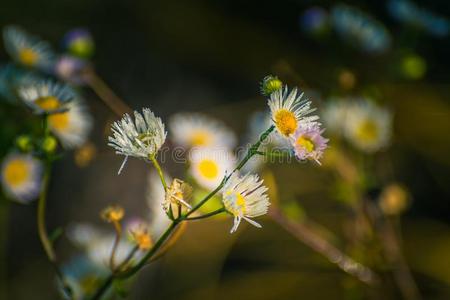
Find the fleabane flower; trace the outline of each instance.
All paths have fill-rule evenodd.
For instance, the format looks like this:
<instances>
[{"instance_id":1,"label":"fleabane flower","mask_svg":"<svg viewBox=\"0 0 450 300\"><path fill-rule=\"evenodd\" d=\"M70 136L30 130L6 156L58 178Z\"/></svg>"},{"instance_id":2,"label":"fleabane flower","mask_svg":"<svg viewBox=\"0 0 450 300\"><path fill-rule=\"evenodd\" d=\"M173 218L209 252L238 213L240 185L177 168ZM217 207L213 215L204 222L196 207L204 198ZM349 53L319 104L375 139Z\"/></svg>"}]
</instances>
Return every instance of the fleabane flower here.
<instances>
[{"instance_id":1,"label":"fleabane flower","mask_svg":"<svg viewBox=\"0 0 450 300\"><path fill-rule=\"evenodd\" d=\"M66 111L59 113L55 113L48 116L48 126L53 133L60 141L63 146L69 149L79 147L85 143L92 128L92 118L83 102L80 100L75 100L68 103L66 107Z\"/></svg>"},{"instance_id":2,"label":"fleabane flower","mask_svg":"<svg viewBox=\"0 0 450 300\"><path fill-rule=\"evenodd\" d=\"M392 114L387 110L377 106L372 102L366 100L364 101L354 102L348 109L345 125L345 129L344 133L346 138L357 148L365 152L372 153L381 149L389 144L392 130Z\"/></svg>"},{"instance_id":3,"label":"fleabane flower","mask_svg":"<svg viewBox=\"0 0 450 300\"><path fill-rule=\"evenodd\" d=\"M171 117L169 125L173 140L177 144L187 148L198 147L215 147L219 148L221 147L229 149L233 148L236 144L236 136L225 124L215 119L199 113L178 113Z\"/></svg>"},{"instance_id":4,"label":"fleabane flower","mask_svg":"<svg viewBox=\"0 0 450 300\"><path fill-rule=\"evenodd\" d=\"M179 206L183 206L191 210L191 205L187 202L191 199L193 189L190 185L179 179L175 178L171 184L166 192L163 203L163 207L167 214L171 210L171 206L175 204L175 207Z\"/></svg>"},{"instance_id":5,"label":"fleabane flower","mask_svg":"<svg viewBox=\"0 0 450 300\"><path fill-rule=\"evenodd\" d=\"M266 193L268 189L263 184L263 180L259 180L259 176L252 174L248 174L241 176L234 174L225 185L222 192L222 198L223 204L227 212L228 212L234 216L234 224L230 232L231 233L236 231L242 219L259 228L262 226L260 224L251 219L252 218L266 214L270 204L269 199Z\"/></svg>"},{"instance_id":6,"label":"fleabane flower","mask_svg":"<svg viewBox=\"0 0 450 300\"><path fill-rule=\"evenodd\" d=\"M276 128L279 134L287 138L291 136L297 129L300 123L307 123L312 122L318 119L318 116L312 115L308 115L316 109L311 107L311 102L306 99L303 99L303 93L299 94L297 88L292 89L290 93L286 85L283 88L275 91L270 95L270 99L268 101L268 105L271 111L271 115L272 121Z\"/></svg>"},{"instance_id":7,"label":"fleabane flower","mask_svg":"<svg viewBox=\"0 0 450 300\"><path fill-rule=\"evenodd\" d=\"M36 67L48 71L51 67L54 58L54 54L50 46L47 42L39 40L37 37L30 35L20 28L16 26L7 26L3 31L3 36L6 50L15 61L27 67Z\"/></svg>"},{"instance_id":8,"label":"fleabane flower","mask_svg":"<svg viewBox=\"0 0 450 300\"><path fill-rule=\"evenodd\" d=\"M70 101L74 99L76 95L72 88L66 85L49 80L35 80L31 79L25 83L18 90L19 96L27 106L29 106L35 113L40 114L44 113L49 114L66 111Z\"/></svg>"},{"instance_id":9,"label":"fleabane flower","mask_svg":"<svg viewBox=\"0 0 450 300\"><path fill-rule=\"evenodd\" d=\"M315 160L319 165L320 163L319 159L322 157L324 151L327 147L328 140L321 135L325 130L321 128L319 123L315 122L314 123L304 124L300 124L300 125L292 137L291 141L296 157L301 160Z\"/></svg>"},{"instance_id":10,"label":"fleabane flower","mask_svg":"<svg viewBox=\"0 0 450 300\"><path fill-rule=\"evenodd\" d=\"M134 113L134 120L127 114L119 121L114 122L112 126L113 136L108 137L109 143L107 144L116 150L116 154L124 155L125 157L123 164L119 170L119 175L129 156L148 160L150 157L155 156L165 141L166 137L165 127L160 118L155 116L153 112L148 108L143 108L142 114L136 111Z\"/></svg>"},{"instance_id":11,"label":"fleabane flower","mask_svg":"<svg viewBox=\"0 0 450 300\"><path fill-rule=\"evenodd\" d=\"M36 198L41 190L42 180L42 163L38 160L28 154L19 154L13 153L6 156L3 160L1 168L1 181L4 192L14 200L23 203L28 203Z\"/></svg>"},{"instance_id":12,"label":"fleabane flower","mask_svg":"<svg viewBox=\"0 0 450 300\"><path fill-rule=\"evenodd\" d=\"M213 148L194 148L190 153L190 166L189 170L190 174L200 186L206 189L214 189L219 185L226 173L232 171L236 158L231 151Z\"/></svg>"}]
</instances>

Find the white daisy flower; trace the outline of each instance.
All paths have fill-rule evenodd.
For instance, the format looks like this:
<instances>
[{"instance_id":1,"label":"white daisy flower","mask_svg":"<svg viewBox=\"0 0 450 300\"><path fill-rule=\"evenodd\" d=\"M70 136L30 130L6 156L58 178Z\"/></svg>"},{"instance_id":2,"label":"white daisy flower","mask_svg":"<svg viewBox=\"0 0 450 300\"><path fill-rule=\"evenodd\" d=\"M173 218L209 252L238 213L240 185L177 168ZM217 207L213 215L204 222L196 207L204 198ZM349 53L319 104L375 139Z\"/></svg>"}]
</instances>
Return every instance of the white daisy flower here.
<instances>
[{"instance_id":1,"label":"white daisy flower","mask_svg":"<svg viewBox=\"0 0 450 300\"><path fill-rule=\"evenodd\" d=\"M259 180L258 175L248 174L241 177L237 174L233 174L229 181L225 184L222 194L224 207L228 212L234 216L234 224L230 232L231 233L236 231L242 219L259 228L262 226L260 224L251 219L252 218L266 214L270 203L266 191L269 189L263 185L263 180Z\"/></svg>"},{"instance_id":2,"label":"white daisy flower","mask_svg":"<svg viewBox=\"0 0 450 300\"><path fill-rule=\"evenodd\" d=\"M49 71L53 63L54 58L54 54L50 46L47 42L39 40L37 37L30 35L20 28L16 26L7 26L3 31L3 36L6 50L15 61L27 67L36 67L44 70Z\"/></svg>"},{"instance_id":3,"label":"white daisy flower","mask_svg":"<svg viewBox=\"0 0 450 300\"><path fill-rule=\"evenodd\" d=\"M277 90L270 95L270 99L268 101L268 105L271 111L271 115L272 121L280 135L286 137L290 137L296 130L300 122L305 123L313 122L318 119L318 116L314 115L307 116L316 109L311 107L311 102L306 99L302 100L304 93L298 94L297 88L292 89L290 93L286 85L281 89Z\"/></svg>"},{"instance_id":4,"label":"white daisy flower","mask_svg":"<svg viewBox=\"0 0 450 300\"><path fill-rule=\"evenodd\" d=\"M81 100L77 100L75 101L71 101L67 106L67 111L60 113L52 114L48 116L48 125L51 130L59 139L65 148L74 148L82 146L86 141L89 134L92 128L92 118L90 114L87 110L87 108Z\"/></svg>"},{"instance_id":5,"label":"white daisy flower","mask_svg":"<svg viewBox=\"0 0 450 300\"><path fill-rule=\"evenodd\" d=\"M178 113L171 117L169 125L173 140L175 143L187 148L198 147L212 147L221 148L221 147L229 149L235 147L237 139L234 133L223 123L215 119L199 113Z\"/></svg>"},{"instance_id":6,"label":"white daisy flower","mask_svg":"<svg viewBox=\"0 0 450 300\"><path fill-rule=\"evenodd\" d=\"M22 203L28 203L36 198L40 191L42 183L42 163L30 155L26 154L19 154L13 153L6 156L2 162L1 171L1 180L4 192L9 196L15 200Z\"/></svg>"},{"instance_id":7,"label":"white daisy flower","mask_svg":"<svg viewBox=\"0 0 450 300\"><path fill-rule=\"evenodd\" d=\"M379 150L385 147L389 144L392 130L392 114L387 110L377 106L373 103L367 100L353 103L348 109L345 126L345 136L354 146L363 151L371 153Z\"/></svg>"},{"instance_id":8,"label":"white daisy flower","mask_svg":"<svg viewBox=\"0 0 450 300\"><path fill-rule=\"evenodd\" d=\"M40 81L34 80L30 80L18 89L19 97L36 113L40 114L45 113L50 114L65 111L67 108L69 102L76 97L75 92L69 86L54 82L50 80L44 80Z\"/></svg>"},{"instance_id":9,"label":"white daisy flower","mask_svg":"<svg viewBox=\"0 0 450 300\"><path fill-rule=\"evenodd\" d=\"M222 149L210 148L193 148L190 153L190 168L189 170L190 174L200 186L206 189L214 189L219 185L226 173L232 171L236 160L232 152L221 148Z\"/></svg>"},{"instance_id":10,"label":"white daisy flower","mask_svg":"<svg viewBox=\"0 0 450 300\"><path fill-rule=\"evenodd\" d=\"M148 108L144 108L141 114L135 110L134 115L134 120L127 114L119 121L114 122L112 126L113 136L110 136L108 145L116 149L116 154L124 155L125 158L119 171L120 173L127 160L128 156L131 156L147 160L150 156L155 156L165 141L167 133L166 133L164 125L159 117L156 117L152 111Z\"/></svg>"}]
</instances>

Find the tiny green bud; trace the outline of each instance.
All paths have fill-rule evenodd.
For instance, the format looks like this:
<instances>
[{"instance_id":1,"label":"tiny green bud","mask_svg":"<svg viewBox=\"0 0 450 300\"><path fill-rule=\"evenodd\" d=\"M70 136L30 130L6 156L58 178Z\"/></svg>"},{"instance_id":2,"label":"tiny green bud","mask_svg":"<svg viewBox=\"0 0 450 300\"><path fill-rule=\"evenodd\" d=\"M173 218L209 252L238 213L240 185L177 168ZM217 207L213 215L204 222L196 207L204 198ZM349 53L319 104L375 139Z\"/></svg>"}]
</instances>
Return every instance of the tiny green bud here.
<instances>
[{"instance_id":1,"label":"tiny green bud","mask_svg":"<svg viewBox=\"0 0 450 300\"><path fill-rule=\"evenodd\" d=\"M261 91L262 95L267 96L269 96L274 92L280 89L281 89L283 84L281 80L279 80L276 76L268 75L262 80L261 85Z\"/></svg>"},{"instance_id":2,"label":"tiny green bud","mask_svg":"<svg viewBox=\"0 0 450 300\"><path fill-rule=\"evenodd\" d=\"M57 141L53 136L49 136L45 138L42 143L42 149L47 153L53 153L56 149L57 145Z\"/></svg>"},{"instance_id":3,"label":"tiny green bud","mask_svg":"<svg viewBox=\"0 0 450 300\"><path fill-rule=\"evenodd\" d=\"M16 142L17 147L22 151L27 152L31 151L33 149L33 145L31 139L28 135L19 135L21 136L17 137Z\"/></svg>"}]
</instances>

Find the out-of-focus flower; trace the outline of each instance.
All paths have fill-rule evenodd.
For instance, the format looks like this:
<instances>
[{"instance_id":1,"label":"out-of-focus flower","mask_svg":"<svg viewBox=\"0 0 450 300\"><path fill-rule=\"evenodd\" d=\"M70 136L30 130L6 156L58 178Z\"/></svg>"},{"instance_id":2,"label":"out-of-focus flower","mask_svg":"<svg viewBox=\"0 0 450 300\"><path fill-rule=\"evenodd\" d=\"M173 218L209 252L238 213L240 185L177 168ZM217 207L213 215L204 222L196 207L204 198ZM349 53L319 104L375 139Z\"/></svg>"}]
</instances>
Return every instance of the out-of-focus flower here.
<instances>
[{"instance_id":1,"label":"out-of-focus flower","mask_svg":"<svg viewBox=\"0 0 450 300\"><path fill-rule=\"evenodd\" d=\"M149 222L149 228L151 235L155 237L161 235L164 231L170 224L170 220L167 216L160 203L165 199L165 192L164 188L161 184L160 176L153 169L148 176L148 184L146 194L146 198L147 204L150 210L148 224ZM165 177L166 182L171 182L171 178L167 176ZM164 174L168 174L165 171Z\"/></svg>"},{"instance_id":2,"label":"out-of-focus flower","mask_svg":"<svg viewBox=\"0 0 450 300\"><path fill-rule=\"evenodd\" d=\"M199 113L178 113L171 117L169 125L173 140L177 144L187 148L198 147L212 147L230 149L236 145L236 136L225 124L215 119Z\"/></svg>"},{"instance_id":3,"label":"out-of-focus flower","mask_svg":"<svg viewBox=\"0 0 450 300\"><path fill-rule=\"evenodd\" d=\"M114 242L116 235L112 233L103 231L91 225L84 223L78 223L70 225L68 232L68 237L76 246L80 247L86 251L87 258L94 264L99 267L109 270L109 261ZM115 260L120 263L127 257L135 245L126 239L121 239L115 253ZM139 258L139 254L135 254L135 258Z\"/></svg>"},{"instance_id":4,"label":"out-of-focus flower","mask_svg":"<svg viewBox=\"0 0 450 300\"><path fill-rule=\"evenodd\" d=\"M448 19L444 17L438 15L422 7L420 7L408 0L391 0L387 2L388 10L392 17L401 22L406 24L420 28L425 31L434 36L439 37L444 37L448 36L450 29L450 23Z\"/></svg>"},{"instance_id":5,"label":"out-of-focus flower","mask_svg":"<svg viewBox=\"0 0 450 300\"><path fill-rule=\"evenodd\" d=\"M332 98L328 100L328 101L322 111L322 117L324 121L326 127L329 132L337 134L343 134L345 126L345 123L347 119L347 113L350 101L348 98Z\"/></svg>"},{"instance_id":6,"label":"out-of-focus flower","mask_svg":"<svg viewBox=\"0 0 450 300\"><path fill-rule=\"evenodd\" d=\"M168 189L164 198L163 205L164 210L168 213L174 208L170 206L175 205L175 208L177 207L181 205L187 207L185 208L191 209L191 205L187 202L191 199L193 189L190 185L186 183L179 179L175 178L172 182Z\"/></svg>"},{"instance_id":7,"label":"out-of-focus flower","mask_svg":"<svg viewBox=\"0 0 450 300\"><path fill-rule=\"evenodd\" d=\"M129 155L131 156L147 160L150 156L155 156L165 141L166 137L165 127L160 118L155 116L153 112L148 108L144 108L141 114L135 110L134 115L134 122L129 115L125 114L123 118L119 121L114 122L112 126L113 135L108 138L109 142L108 145L116 149L116 154L124 155L125 158L119 171L119 175Z\"/></svg>"},{"instance_id":8,"label":"out-of-focus flower","mask_svg":"<svg viewBox=\"0 0 450 300\"><path fill-rule=\"evenodd\" d=\"M269 96L274 92L281 89L283 87L283 83L276 76L268 75L262 80L260 90L261 90L261 94L265 96Z\"/></svg>"},{"instance_id":9,"label":"out-of-focus flower","mask_svg":"<svg viewBox=\"0 0 450 300\"><path fill-rule=\"evenodd\" d=\"M366 52L378 54L387 51L391 44L391 38L389 33L385 27L379 22L367 14L356 8L341 4L338 4L333 7L331 12L333 25L335 29L341 37L350 43L359 47Z\"/></svg>"},{"instance_id":10,"label":"out-of-focus flower","mask_svg":"<svg viewBox=\"0 0 450 300\"><path fill-rule=\"evenodd\" d=\"M36 113L40 114L45 113L50 114L65 111L68 105L76 96L75 92L68 86L54 82L50 80L38 81L32 80L19 88L18 92L21 99Z\"/></svg>"},{"instance_id":11,"label":"out-of-focus flower","mask_svg":"<svg viewBox=\"0 0 450 300\"><path fill-rule=\"evenodd\" d=\"M410 79L417 80L417 79L421 79L425 74L427 69L427 65L425 60L420 56L415 54L409 54L402 58L401 63L401 69L404 76Z\"/></svg>"},{"instance_id":12,"label":"out-of-focus flower","mask_svg":"<svg viewBox=\"0 0 450 300\"><path fill-rule=\"evenodd\" d=\"M94 264L84 256L77 256L62 266L62 272L67 283L71 289L71 295L67 295L62 286L59 288L64 298L64 299L79 300L85 299L93 294L101 284L104 276L105 278L108 274L107 269Z\"/></svg>"},{"instance_id":13,"label":"out-of-focus flower","mask_svg":"<svg viewBox=\"0 0 450 300\"><path fill-rule=\"evenodd\" d=\"M11 103L18 103L18 96L17 92L18 88L31 81L32 80L37 80L37 76L33 72L16 66L12 64L8 64L0 67L0 96L1 100L5 100Z\"/></svg>"},{"instance_id":14,"label":"out-of-focus flower","mask_svg":"<svg viewBox=\"0 0 450 300\"><path fill-rule=\"evenodd\" d=\"M73 55L84 58L88 58L92 56L95 50L95 45L92 36L88 30L83 28L76 28L66 33L63 39L63 46Z\"/></svg>"},{"instance_id":15,"label":"out-of-focus flower","mask_svg":"<svg viewBox=\"0 0 450 300\"><path fill-rule=\"evenodd\" d=\"M390 141L392 126L392 115L388 110L377 106L372 102L367 100L365 101L354 102L348 109L346 117L346 123L344 133L347 139L355 146L361 150L367 152L375 152L388 145Z\"/></svg>"},{"instance_id":16,"label":"out-of-focus flower","mask_svg":"<svg viewBox=\"0 0 450 300\"><path fill-rule=\"evenodd\" d=\"M302 101L303 93L299 95L296 87L289 92L287 86L272 93L268 101L268 105L270 108L272 121L279 133L286 138L292 135L296 130L299 124L312 122L318 119L318 117L314 115L307 116L316 109L311 108L311 102L306 99Z\"/></svg>"},{"instance_id":17,"label":"out-of-focus flower","mask_svg":"<svg viewBox=\"0 0 450 300\"><path fill-rule=\"evenodd\" d=\"M4 192L14 200L23 203L28 203L36 198L41 190L42 180L42 163L29 154L20 154L12 153L4 157L1 168L1 180Z\"/></svg>"},{"instance_id":18,"label":"out-of-focus flower","mask_svg":"<svg viewBox=\"0 0 450 300\"><path fill-rule=\"evenodd\" d=\"M130 229L130 233L132 238L132 241L137 245L140 250L144 251L148 250L152 247L153 243L152 239L148 231L148 226L144 224L141 223L141 224L134 228Z\"/></svg>"},{"instance_id":19,"label":"out-of-focus flower","mask_svg":"<svg viewBox=\"0 0 450 300\"><path fill-rule=\"evenodd\" d=\"M16 144L19 150L23 152L29 152L34 149L33 148L34 146L30 136L28 135L21 135L16 138Z\"/></svg>"},{"instance_id":20,"label":"out-of-focus flower","mask_svg":"<svg viewBox=\"0 0 450 300\"><path fill-rule=\"evenodd\" d=\"M400 214L407 208L409 203L408 198L408 193L405 188L398 184L392 184L384 188L379 199L379 206L383 213L387 215L396 215Z\"/></svg>"},{"instance_id":21,"label":"out-of-focus flower","mask_svg":"<svg viewBox=\"0 0 450 300\"><path fill-rule=\"evenodd\" d=\"M101 211L101 215L102 219L109 223L118 222L122 220L124 216L125 212L123 208L122 207L117 205L112 205L114 206L109 206L104 209Z\"/></svg>"},{"instance_id":22,"label":"out-of-focus flower","mask_svg":"<svg viewBox=\"0 0 450 300\"><path fill-rule=\"evenodd\" d=\"M58 143L55 137L54 137L50 135L46 137L45 137L42 142L41 147L43 151L50 154L50 153L54 153L57 147Z\"/></svg>"},{"instance_id":23,"label":"out-of-focus flower","mask_svg":"<svg viewBox=\"0 0 450 300\"><path fill-rule=\"evenodd\" d=\"M300 27L302 31L310 35L319 36L325 33L329 30L329 17L327 11L321 7L310 7L304 11L301 15L299 19Z\"/></svg>"},{"instance_id":24,"label":"out-of-focus flower","mask_svg":"<svg viewBox=\"0 0 450 300\"><path fill-rule=\"evenodd\" d=\"M266 194L267 189L257 175L247 174L241 177L237 174L233 174L229 181L225 185L222 194L224 207L228 212L234 216L234 224L230 232L232 233L236 231L242 219L259 228L262 226L260 224L251 219L252 218L266 214L268 210L268 206L270 205L269 200Z\"/></svg>"},{"instance_id":25,"label":"out-of-focus flower","mask_svg":"<svg viewBox=\"0 0 450 300\"><path fill-rule=\"evenodd\" d=\"M69 102L66 107L66 111L59 113L55 113L48 116L48 125L52 132L57 136L61 143L66 148L75 148L80 146L85 143L92 128L92 118L81 99L76 99L76 100Z\"/></svg>"},{"instance_id":26,"label":"out-of-focus flower","mask_svg":"<svg viewBox=\"0 0 450 300\"><path fill-rule=\"evenodd\" d=\"M236 160L233 154L229 150L210 148L194 148L190 153L190 167L189 171L191 175L200 186L206 189L213 189L220 184L227 171L231 171Z\"/></svg>"},{"instance_id":27,"label":"out-of-focus flower","mask_svg":"<svg viewBox=\"0 0 450 300\"><path fill-rule=\"evenodd\" d=\"M50 46L47 42L39 40L37 37L30 35L20 28L16 26L11 25L4 28L3 32L3 36L6 50L15 61L27 67L35 67L47 71L49 71L53 62L54 54Z\"/></svg>"},{"instance_id":28,"label":"out-of-focus flower","mask_svg":"<svg viewBox=\"0 0 450 300\"><path fill-rule=\"evenodd\" d=\"M67 81L73 84L80 85L84 83L84 80L82 76L82 73L87 66L87 62L79 58L67 55L62 55L64 56L59 57L55 64L54 73L62 80Z\"/></svg>"},{"instance_id":29,"label":"out-of-focus flower","mask_svg":"<svg viewBox=\"0 0 450 300\"><path fill-rule=\"evenodd\" d=\"M327 147L328 140L322 136L324 129L321 129L319 123L304 124L306 125L300 124L297 130L294 134L291 141L294 148L295 154L298 159L303 160L310 159L315 160L319 165L320 163L319 159L322 157L324 151Z\"/></svg>"},{"instance_id":30,"label":"out-of-focus flower","mask_svg":"<svg viewBox=\"0 0 450 300\"><path fill-rule=\"evenodd\" d=\"M115 238L115 234L105 234L107 235L102 235L99 239L92 241L88 244L86 248L89 259L95 263L96 265L106 267L109 261ZM119 264L126 259L126 258L132 250L134 246L132 243L125 239L121 239L116 249L115 255L115 259Z\"/></svg>"},{"instance_id":31,"label":"out-of-focus flower","mask_svg":"<svg viewBox=\"0 0 450 300\"><path fill-rule=\"evenodd\" d=\"M96 154L97 151L95 146L93 143L87 142L76 150L74 154L74 158L76 165L80 167L81 168L88 166L93 159L95 158Z\"/></svg>"}]
</instances>

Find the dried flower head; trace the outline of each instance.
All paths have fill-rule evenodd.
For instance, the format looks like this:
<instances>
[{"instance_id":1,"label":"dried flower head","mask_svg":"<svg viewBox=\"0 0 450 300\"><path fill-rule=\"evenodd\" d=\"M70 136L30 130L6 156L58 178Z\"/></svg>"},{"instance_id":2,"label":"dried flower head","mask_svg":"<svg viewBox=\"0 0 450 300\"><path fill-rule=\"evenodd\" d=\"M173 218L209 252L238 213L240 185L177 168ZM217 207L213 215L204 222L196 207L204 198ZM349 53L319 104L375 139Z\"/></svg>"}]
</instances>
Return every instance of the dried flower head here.
<instances>
[{"instance_id":1,"label":"dried flower head","mask_svg":"<svg viewBox=\"0 0 450 300\"><path fill-rule=\"evenodd\" d=\"M148 159L156 154L164 143L166 138L166 134L164 125L159 117L156 117L150 109L144 107L142 114L136 111L134 113L134 122L128 114L127 114L119 121L114 122L112 126L113 136L110 136L108 145L116 149L116 154L124 155L125 159L119 171L121 171L128 157L131 156L143 159Z\"/></svg>"},{"instance_id":2,"label":"dried flower head","mask_svg":"<svg viewBox=\"0 0 450 300\"><path fill-rule=\"evenodd\" d=\"M172 182L165 195L165 198L163 203L163 207L167 214L171 210L171 205L180 206L184 206L189 209L191 209L191 205L187 202L191 199L193 189L190 185L179 179L175 178Z\"/></svg>"}]
</instances>

